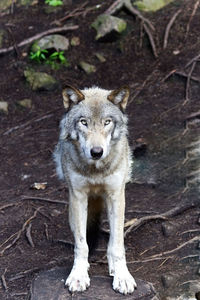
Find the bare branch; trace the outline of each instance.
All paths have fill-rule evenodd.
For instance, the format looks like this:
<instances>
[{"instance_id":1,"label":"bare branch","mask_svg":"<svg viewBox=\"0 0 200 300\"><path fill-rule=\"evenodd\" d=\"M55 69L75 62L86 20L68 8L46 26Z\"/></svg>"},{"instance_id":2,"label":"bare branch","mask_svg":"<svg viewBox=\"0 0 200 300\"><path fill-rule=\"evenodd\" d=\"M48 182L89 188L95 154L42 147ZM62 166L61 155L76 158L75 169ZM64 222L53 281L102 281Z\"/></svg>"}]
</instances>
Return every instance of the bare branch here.
<instances>
[{"instance_id":1,"label":"bare branch","mask_svg":"<svg viewBox=\"0 0 200 300\"><path fill-rule=\"evenodd\" d=\"M163 49L166 49L167 47L168 39L170 30L173 24L180 13L181 13L182 9L179 9L172 17L169 22L166 28L164 38Z\"/></svg>"},{"instance_id":2,"label":"bare branch","mask_svg":"<svg viewBox=\"0 0 200 300\"><path fill-rule=\"evenodd\" d=\"M52 28L43 32L37 34L30 38L26 39L15 46L7 47L9 48L4 48L0 49L0 54L3 54L8 53L14 50L16 46L18 48L24 46L33 42L43 37L43 36L59 32L69 31L78 29L78 26L76 25L73 26L65 26L56 28Z\"/></svg>"}]
</instances>

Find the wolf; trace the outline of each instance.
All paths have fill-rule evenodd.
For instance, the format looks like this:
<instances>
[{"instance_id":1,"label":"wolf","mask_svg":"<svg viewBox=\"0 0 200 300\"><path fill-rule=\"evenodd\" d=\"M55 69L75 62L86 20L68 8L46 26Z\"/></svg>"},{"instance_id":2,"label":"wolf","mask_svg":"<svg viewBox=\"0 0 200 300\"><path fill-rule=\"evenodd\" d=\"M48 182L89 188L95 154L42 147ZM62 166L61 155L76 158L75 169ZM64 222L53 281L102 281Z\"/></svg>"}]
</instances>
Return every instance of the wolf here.
<instances>
[{"instance_id":1,"label":"wolf","mask_svg":"<svg viewBox=\"0 0 200 300\"><path fill-rule=\"evenodd\" d=\"M87 241L87 228L97 224L95 220L99 218L104 202L107 209L107 213L110 227L110 236L107 250L107 254L109 269L109 273L113 278L113 289L123 294L132 293L136 287L136 282L128 270L126 263L124 244L124 222L125 200L125 185L130 180L132 159L127 137L127 118L125 111L130 92L128 87L124 87L114 90L106 90L98 87L86 88L81 90L71 86L66 86L63 91L63 102L66 112L60 124L60 137L53 156L57 166L57 172L60 179L65 179L68 184L69 194L69 223L74 236L74 263L71 271L65 283L68 287L70 292L83 291L89 287L90 283L88 272L89 267L88 258L89 249Z\"/></svg>"}]
</instances>

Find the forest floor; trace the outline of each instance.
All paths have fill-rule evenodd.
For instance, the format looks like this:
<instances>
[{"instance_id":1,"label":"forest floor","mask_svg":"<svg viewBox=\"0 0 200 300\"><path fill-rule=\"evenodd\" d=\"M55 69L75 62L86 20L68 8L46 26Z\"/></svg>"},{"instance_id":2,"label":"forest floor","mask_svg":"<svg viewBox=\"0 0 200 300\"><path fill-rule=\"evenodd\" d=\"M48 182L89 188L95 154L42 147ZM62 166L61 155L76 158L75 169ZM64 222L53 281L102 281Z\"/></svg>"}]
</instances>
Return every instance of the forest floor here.
<instances>
[{"instance_id":1,"label":"forest floor","mask_svg":"<svg viewBox=\"0 0 200 300\"><path fill-rule=\"evenodd\" d=\"M110 90L125 85L130 85L131 95L127 112L129 119L129 141L136 159L132 183L127 184L126 199L126 221L136 218L141 221L126 234L125 241L128 266L134 277L151 282L159 293L161 299L184 292L190 283L199 279L200 270L198 245L200 240L200 203L198 185L194 173L198 175L198 156L190 151L190 145L198 142L200 80L200 34L200 12L199 1L176 1L155 13L142 13L153 23L155 30L151 32L155 45L154 52L148 35L140 18L129 13L125 10L117 14L127 21L129 29L120 41L106 42L95 42L95 31L90 26L97 16L106 11L114 1L102 1L100 8L94 9L98 2L91 0L85 6L86 13L68 18L62 25L72 24L80 26L76 30L63 33L67 38L79 37L81 45L70 47L66 54L71 66L52 71L49 66L33 65L28 58L30 44L23 47L16 47L19 42L55 26L51 24L81 5L83 1L74 1L55 13L45 13L43 1L33 6L25 7L14 7L12 13L1 14L0 27L9 33L3 47L16 46L15 50L0 56L0 100L7 101L9 105L8 114L0 113L0 189L1 193L0 200L0 274L2 281L0 288L0 299L27 299L32 279L40 270L49 269L53 266L71 265L73 260L73 239L68 223L68 200L67 187L57 179L52 154L59 136L59 121L64 113L61 91L66 82L81 88L96 85ZM30 65L41 71L46 71L54 76L60 83L60 88L53 91L32 91L24 77L24 70ZM108 237L103 231L100 236L99 246L90 259L90 276L108 274L105 256ZM80 60L95 64L97 71L88 75L77 66ZM32 108L19 109L17 101L31 98ZM48 182L45 190L30 188L36 182ZM101 52L107 60L103 63L97 60L95 52ZM166 27L169 31L164 50L163 46ZM174 23L167 27L174 15ZM102 226L107 226L105 215Z\"/></svg>"}]
</instances>

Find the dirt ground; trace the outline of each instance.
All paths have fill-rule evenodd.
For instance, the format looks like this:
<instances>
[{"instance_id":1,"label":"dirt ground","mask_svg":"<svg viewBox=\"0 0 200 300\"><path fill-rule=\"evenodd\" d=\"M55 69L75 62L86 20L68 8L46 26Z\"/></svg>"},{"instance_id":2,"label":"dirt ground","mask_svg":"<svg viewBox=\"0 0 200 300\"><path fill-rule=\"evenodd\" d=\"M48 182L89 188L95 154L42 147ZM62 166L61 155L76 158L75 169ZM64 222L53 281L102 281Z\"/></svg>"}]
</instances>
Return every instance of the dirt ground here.
<instances>
[{"instance_id":1,"label":"dirt ground","mask_svg":"<svg viewBox=\"0 0 200 300\"><path fill-rule=\"evenodd\" d=\"M30 62L26 54L29 50L30 45L20 48L16 47L16 51L0 56L0 99L9 102L9 114L0 113L0 192L0 226L0 274L1 278L0 299L27 300L32 279L39 271L56 266L71 265L73 260L73 240L68 223L68 204L67 188L56 177L52 154L59 135L59 121L64 111L62 104L61 90L67 82L80 88L95 85L110 89L125 85L131 86L131 97L127 111L129 118L129 140L136 159L133 175L133 182L127 185L126 221L133 219L165 213L175 208L175 213L146 220L126 234L125 241L128 265L131 272L137 278L151 282L160 294L160 299L165 299L168 295L176 295L186 288L188 281L198 280L200 272L198 242L198 235L200 230L199 187L187 180L189 175L198 168L198 157L192 159L187 155L188 147L198 139L200 79L199 73L200 69L199 58L191 62L199 54L200 44L199 30L200 26L200 8L194 9L198 1L176 1L158 12L144 15L154 24L155 30L153 34L158 56L154 56L147 34L141 31L141 20L125 11L118 13L129 23L129 30L120 42L95 42L95 31L89 26L99 14L104 12L114 1L103 1L99 9L88 10L88 14L70 18L65 24L71 23L79 26L78 30L64 33L69 38L77 35L80 39L80 45L69 49L66 54L71 66L55 71L46 66L36 66L40 70L45 70L61 82L59 90L48 92L33 92L25 81L23 72ZM14 7L13 13L1 16L0 27L8 32L4 47L16 44L38 33L52 28L51 22L62 17L68 12L79 6L82 1L75 1L56 13L45 14L43 0L36 5L28 7ZM90 271L91 276L108 273L105 258L108 235L102 232L100 236L99 246L90 259L91 266ZM96 73L88 75L76 66L81 59L96 65ZM162 48L165 29L170 20L179 9L181 10L170 30L166 50ZM21 99L32 99L32 108L21 109L16 103ZM47 182L46 190L35 190L30 187L36 182ZM106 59L104 63L99 62L95 56L96 51L103 53ZM91 0L86 3L88 8L100 3ZM105 216L103 216L103 228L107 225Z\"/></svg>"}]
</instances>

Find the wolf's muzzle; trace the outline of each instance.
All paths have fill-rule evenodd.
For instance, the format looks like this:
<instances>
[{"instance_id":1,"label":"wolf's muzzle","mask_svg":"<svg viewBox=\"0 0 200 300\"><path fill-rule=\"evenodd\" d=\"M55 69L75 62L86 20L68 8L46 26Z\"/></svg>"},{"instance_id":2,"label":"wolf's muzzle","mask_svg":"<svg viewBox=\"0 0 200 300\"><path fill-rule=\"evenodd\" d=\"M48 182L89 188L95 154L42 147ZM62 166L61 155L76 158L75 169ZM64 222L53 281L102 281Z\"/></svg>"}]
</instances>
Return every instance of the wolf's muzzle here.
<instances>
[{"instance_id":1,"label":"wolf's muzzle","mask_svg":"<svg viewBox=\"0 0 200 300\"><path fill-rule=\"evenodd\" d=\"M99 147L93 147L90 152L93 159L97 160L101 158L103 154L103 148Z\"/></svg>"}]
</instances>

